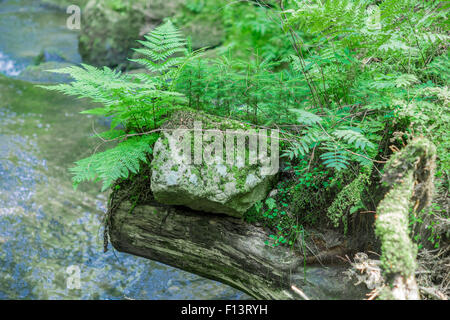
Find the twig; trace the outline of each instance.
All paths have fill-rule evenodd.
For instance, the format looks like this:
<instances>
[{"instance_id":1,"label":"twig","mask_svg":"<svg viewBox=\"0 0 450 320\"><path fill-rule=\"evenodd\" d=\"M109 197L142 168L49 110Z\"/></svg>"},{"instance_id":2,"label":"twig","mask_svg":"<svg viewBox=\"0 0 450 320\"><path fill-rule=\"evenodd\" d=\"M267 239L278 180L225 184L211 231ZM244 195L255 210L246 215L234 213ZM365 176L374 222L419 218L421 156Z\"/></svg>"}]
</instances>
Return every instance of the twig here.
<instances>
[{"instance_id":1,"label":"twig","mask_svg":"<svg viewBox=\"0 0 450 320\"><path fill-rule=\"evenodd\" d=\"M291 288L294 292L298 294L305 300L310 300L303 291L296 287L297 286L292 285Z\"/></svg>"}]
</instances>

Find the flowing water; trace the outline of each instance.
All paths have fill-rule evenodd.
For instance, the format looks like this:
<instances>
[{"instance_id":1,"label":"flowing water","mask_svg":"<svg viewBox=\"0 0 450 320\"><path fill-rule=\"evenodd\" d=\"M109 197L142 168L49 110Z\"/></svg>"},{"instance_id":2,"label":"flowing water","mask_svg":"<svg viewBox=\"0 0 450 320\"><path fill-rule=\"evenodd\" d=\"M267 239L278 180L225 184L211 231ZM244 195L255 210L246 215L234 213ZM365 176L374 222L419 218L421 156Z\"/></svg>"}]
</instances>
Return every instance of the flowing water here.
<instances>
[{"instance_id":1,"label":"flowing water","mask_svg":"<svg viewBox=\"0 0 450 320\"><path fill-rule=\"evenodd\" d=\"M96 146L96 141L91 138L93 125L99 131L102 124L94 119L78 113L88 105L87 101L77 100L44 90L33 84L13 79L22 70L44 49L56 52L71 62L80 62L77 46L77 34L65 28L65 14L40 5L38 0L0 0L0 299L240 299L249 297L229 287L149 260L110 250L105 254L102 247L102 216L105 211L107 194L99 192L99 185L87 185L74 192L67 169L75 160L88 156ZM81 289L72 281L79 270Z\"/></svg>"}]
</instances>

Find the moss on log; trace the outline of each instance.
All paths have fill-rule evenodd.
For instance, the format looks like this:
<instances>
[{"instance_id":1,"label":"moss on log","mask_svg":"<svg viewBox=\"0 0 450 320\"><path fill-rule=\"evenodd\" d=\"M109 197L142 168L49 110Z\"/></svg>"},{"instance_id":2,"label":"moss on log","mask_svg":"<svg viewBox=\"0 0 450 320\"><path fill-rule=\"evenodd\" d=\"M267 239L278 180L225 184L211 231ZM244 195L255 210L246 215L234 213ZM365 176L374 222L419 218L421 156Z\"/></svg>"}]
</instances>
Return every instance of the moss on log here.
<instances>
[{"instance_id":1,"label":"moss on log","mask_svg":"<svg viewBox=\"0 0 450 320\"><path fill-rule=\"evenodd\" d=\"M380 238L382 254L381 258L383 271L388 285L381 295L381 299L394 299L407 300L419 299L418 289L415 278L417 248L410 238L408 226L410 208L413 214L418 213L429 204L432 194L436 152L434 144L422 138L413 140L407 147L393 155L386 166L383 181L390 185L390 190L379 204L377 208L376 235Z\"/></svg>"}]
</instances>

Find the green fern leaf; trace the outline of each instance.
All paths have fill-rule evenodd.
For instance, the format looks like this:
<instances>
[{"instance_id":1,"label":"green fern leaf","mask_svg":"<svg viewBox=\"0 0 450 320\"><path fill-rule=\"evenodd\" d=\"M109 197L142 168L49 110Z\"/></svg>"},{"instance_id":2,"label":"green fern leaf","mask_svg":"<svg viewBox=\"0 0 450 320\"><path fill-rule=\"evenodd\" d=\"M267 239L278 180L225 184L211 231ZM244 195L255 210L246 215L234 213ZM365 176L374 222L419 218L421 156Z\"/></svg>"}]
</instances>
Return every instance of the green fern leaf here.
<instances>
[{"instance_id":1,"label":"green fern leaf","mask_svg":"<svg viewBox=\"0 0 450 320\"><path fill-rule=\"evenodd\" d=\"M169 75L174 68L175 67L181 65L187 55L186 42L180 31L176 29L172 23L169 21L164 24L156 28L147 35L145 37L146 41L138 41L145 48L133 49L144 58L132 59L129 60L140 64L146 67L149 71L158 73L164 76L165 80L170 79ZM176 56L177 54L181 54L181 56Z\"/></svg>"},{"instance_id":2,"label":"green fern leaf","mask_svg":"<svg viewBox=\"0 0 450 320\"><path fill-rule=\"evenodd\" d=\"M323 163L326 167L333 168L339 171L347 168L349 164L349 160L348 153L337 145L331 142L327 142L322 149L328 151L320 155Z\"/></svg>"},{"instance_id":3,"label":"green fern leaf","mask_svg":"<svg viewBox=\"0 0 450 320\"><path fill-rule=\"evenodd\" d=\"M314 125L320 123L322 120L323 119L319 116L315 114L304 110L298 109L291 109L291 111L297 114L298 114L299 117L297 119L298 122L302 124L309 125Z\"/></svg>"},{"instance_id":4,"label":"green fern leaf","mask_svg":"<svg viewBox=\"0 0 450 320\"><path fill-rule=\"evenodd\" d=\"M115 147L104 152L97 153L89 157L76 162L76 167L68 169L74 174L73 182L75 189L82 181L92 181L103 180L102 192L107 189L118 179L128 177L130 173L137 173L140 167L140 163L147 163L147 155L152 152L151 145L157 140L158 136L157 134L140 137L134 137L130 138L125 141L120 143Z\"/></svg>"},{"instance_id":5,"label":"green fern leaf","mask_svg":"<svg viewBox=\"0 0 450 320\"><path fill-rule=\"evenodd\" d=\"M357 130L355 127L354 129L336 130L332 133L334 136L345 141L346 142L351 145L354 145L355 148L360 150L364 150L367 148L371 149L375 148L375 145L371 142L360 132L356 131Z\"/></svg>"}]
</instances>

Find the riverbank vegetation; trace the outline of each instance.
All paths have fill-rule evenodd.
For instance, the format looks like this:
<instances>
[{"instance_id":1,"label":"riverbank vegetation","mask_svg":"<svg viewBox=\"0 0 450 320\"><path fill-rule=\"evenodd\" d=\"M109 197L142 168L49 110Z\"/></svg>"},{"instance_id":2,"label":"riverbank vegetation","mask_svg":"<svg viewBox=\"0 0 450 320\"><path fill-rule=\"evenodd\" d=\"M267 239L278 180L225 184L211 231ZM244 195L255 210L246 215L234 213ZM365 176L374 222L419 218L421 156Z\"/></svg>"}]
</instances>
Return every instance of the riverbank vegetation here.
<instances>
[{"instance_id":1,"label":"riverbank vegetation","mask_svg":"<svg viewBox=\"0 0 450 320\"><path fill-rule=\"evenodd\" d=\"M273 231L265 243L269 246L290 246L305 250L306 226L330 226L346 235L358 235L360 250L380 248L373 231L378 205L388 189L381 181L387 160L416 138L426 138L436 146L436 165L433 196L430 205L418 211L410 209L408 231L419 251L419 263L424 269L433 264L434 271L417 275L421 292L426 298L442 298L450 295L450 279L442 266L450 260L448 201L450 160L448 151L450 146L449 105L448 4L441 1L386 0L382 1L357 0L351 1L245 1L241 2L190 0L176 14L135 44L136 48L128 61L146 69L130 73L86 65L61 69L54 72L69 73L75 82L46 87L72 95L89 98L102 105L83 113L112 117L111 130L96 134L103 144L113 143L110 149L79 161L73 169L75 185L87 180L102 180L104 190L139 173L140 168L149 165L153 145L159 136L158 130L173 110L186 109L204 112L245 122L257 128L276 128L280 130L283 163L278 184L268 198L255 204L244 216L249 223L259 223ZM188 34L184 36L177 26L193 25L200 20L215 21L222 29L219 47L194 50Z\"/></svg>"}]
</instances>

